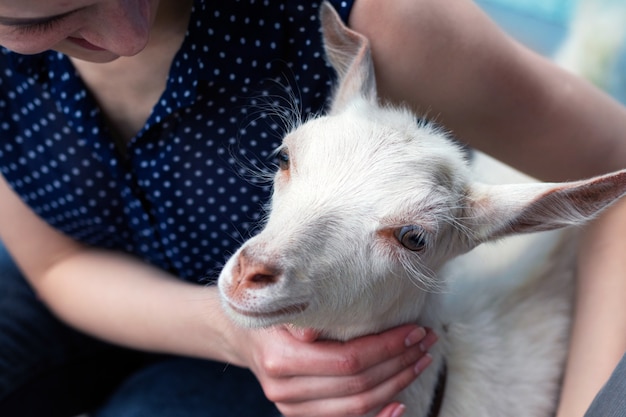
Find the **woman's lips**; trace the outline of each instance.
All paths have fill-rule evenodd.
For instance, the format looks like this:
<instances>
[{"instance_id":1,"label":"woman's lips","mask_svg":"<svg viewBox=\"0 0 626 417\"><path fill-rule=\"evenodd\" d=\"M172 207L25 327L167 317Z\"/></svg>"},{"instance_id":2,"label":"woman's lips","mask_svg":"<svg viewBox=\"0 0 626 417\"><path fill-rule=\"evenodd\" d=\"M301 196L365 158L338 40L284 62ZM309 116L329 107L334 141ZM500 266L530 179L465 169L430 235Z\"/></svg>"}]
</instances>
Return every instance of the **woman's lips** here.
<instances>
[{"instance_id":1,"label":"woman's lips","mask_svg":"<svg viewBox=\"0 0 626 417\"><path fill-rule=\"evenodd\" d=\"M67 39L73 43L85 49L87 49L95 51L103 51L106 49L97 46L93 44L82 38L68 37Z\"/></svg>"}]
</instances>

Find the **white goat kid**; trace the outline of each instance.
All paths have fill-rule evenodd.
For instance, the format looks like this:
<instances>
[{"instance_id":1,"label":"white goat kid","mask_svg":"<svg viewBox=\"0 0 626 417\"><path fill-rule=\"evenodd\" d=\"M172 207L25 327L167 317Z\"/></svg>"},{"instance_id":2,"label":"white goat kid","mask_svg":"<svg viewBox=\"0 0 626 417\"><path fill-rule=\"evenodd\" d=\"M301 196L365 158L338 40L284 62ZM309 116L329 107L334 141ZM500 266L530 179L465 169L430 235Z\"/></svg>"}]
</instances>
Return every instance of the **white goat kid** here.
<instances>
[{"instance_id":1,"label":"white goat kid","mask_svg":"<svg viewBox=\"0 0 626 417\"><path fill-rule=\"evenodd\" d=\"M473 169L466 161L466 153L436 127L427 123L418 123L411 111L378 104L368 40L344 26L331 6L322 6L322 24L328 58L340 76L329 114L306 122L285 136L279 155L280 165L275 177L271 211L263 230L244 244L227 262L218 281L224 307L234 320L244 326L269 326L285 322L321 330L325 338L345 340L410 322L432 327L441 339L431 350L434 362L398 399L408 405L408 416L424 417L440 402L442 417L552 416L568 340L572 287L572 258L576 240L559 232L531 233L518 240L504 239L494 245L485 245L457 259L482 243L514 234L546 231L585 222L626 192L626 172L565 184L528 183L515 185L487 185L475 182Z\"/></svg>"}]
</instances>

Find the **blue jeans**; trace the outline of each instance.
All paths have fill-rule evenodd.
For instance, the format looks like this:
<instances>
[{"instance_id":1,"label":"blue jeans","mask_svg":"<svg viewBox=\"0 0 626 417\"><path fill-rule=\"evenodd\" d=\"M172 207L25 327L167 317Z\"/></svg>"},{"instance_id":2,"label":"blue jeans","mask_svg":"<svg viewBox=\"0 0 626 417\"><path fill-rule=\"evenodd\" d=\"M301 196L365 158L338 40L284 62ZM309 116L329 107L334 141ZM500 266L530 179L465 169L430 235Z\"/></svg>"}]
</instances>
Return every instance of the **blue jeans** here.
<instances>
[{"instance_id":1,"label":"blue jeans","mask_svg":"<svg viewBox=\"0 0 626 417\"><path fill-rule=\"evenodd\" d=\"M163 417L202 417L247 415L274 416L279 414L274 406L265 398L257 381L249 371L208 361L149 354L120 348L94 339L72 329L58 321L37 298L0 243L0 417L72 417L85 412L98 417L123 417L140 416Z\"/></svg>"},{"instance_id":2,"label":"blue jeans","mask_svg":"<svg viewBox=\"0 0 626 417\"><path fill-rule=\"evenodd\" d=\"M144 417L148 416L177 417L235 417L239 416L262 417L277 417L281 414L264 396L258 382L250 371L221 363L183 358L177 358L156 363L137 372L124 382L100 409L93 413L93 417Z\"/></svg>"}]
</instances>

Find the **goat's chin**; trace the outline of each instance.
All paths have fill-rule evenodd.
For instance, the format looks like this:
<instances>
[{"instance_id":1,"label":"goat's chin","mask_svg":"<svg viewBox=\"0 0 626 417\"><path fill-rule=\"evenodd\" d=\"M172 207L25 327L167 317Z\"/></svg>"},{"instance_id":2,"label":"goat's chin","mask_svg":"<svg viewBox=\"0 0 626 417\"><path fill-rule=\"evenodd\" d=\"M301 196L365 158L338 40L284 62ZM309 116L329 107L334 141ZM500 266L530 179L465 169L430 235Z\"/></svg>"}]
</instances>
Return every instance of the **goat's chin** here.
<instances>
[{"instance_id":1,"label":"goat's chin","mask_svg":"<svg viewBox=\"0 0 626 417\"><path fill-rule=\"evenodd\" d=\"M309 303L300 303L289 305L283 307L271 306L267 308L251 308L238 306L232 303L227 301L225 305L228 315L237 323L246 327L269 327L274 325L287 323L291 322L293 318L302 314L308 307Z\"/></svg>"}]
</instances>

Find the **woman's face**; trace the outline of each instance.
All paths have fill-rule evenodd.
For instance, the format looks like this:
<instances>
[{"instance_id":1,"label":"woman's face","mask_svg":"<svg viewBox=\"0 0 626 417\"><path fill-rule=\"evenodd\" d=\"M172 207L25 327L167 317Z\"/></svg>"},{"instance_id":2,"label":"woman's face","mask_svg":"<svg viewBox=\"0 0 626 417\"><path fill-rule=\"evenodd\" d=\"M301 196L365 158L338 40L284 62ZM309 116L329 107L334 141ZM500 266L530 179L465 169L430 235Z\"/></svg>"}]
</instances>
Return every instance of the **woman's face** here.
<instances>
[{"instance_id":1,"label":"woman's face","mask_svg":"<svg viewBox=\"0 0 626 417\"><path fill-rule=\"evenodd\" d=\"M0 0L0 45L20 54L33 54L52 49L82 60L97 62L109 62L121 56L132 56L143 50L147 43L159 0Z\"/></svg>"}]
</instances>

